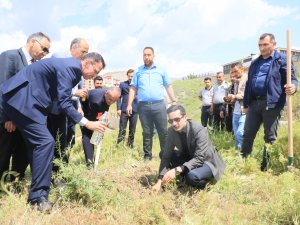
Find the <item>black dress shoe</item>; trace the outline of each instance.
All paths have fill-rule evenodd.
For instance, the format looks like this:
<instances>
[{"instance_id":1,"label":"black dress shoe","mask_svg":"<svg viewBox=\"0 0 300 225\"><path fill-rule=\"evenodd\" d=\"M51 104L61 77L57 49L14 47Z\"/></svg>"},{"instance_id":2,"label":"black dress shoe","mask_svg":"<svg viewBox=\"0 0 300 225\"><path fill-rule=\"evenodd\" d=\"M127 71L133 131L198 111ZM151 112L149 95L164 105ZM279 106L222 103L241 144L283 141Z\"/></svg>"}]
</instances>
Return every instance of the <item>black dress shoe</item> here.
<instances>
[{"instance_id":1,"label":"black dress shoe","mask_svg":"<svg viewBox=\"0 0 300 225\"><path fill-rule=\"evenodd\" d=\"M147 163L151 161L153 159L150 157L144 157L144 163Z\"/></svg>"},{"instance_id":2,"label":"black dress shoe","mask_svg":"<svg viewBox=\"0 0 300 225\"><path fill-rule=\"evenodd\" d=\"M32 206L39 211L45 213L50 213L52 209L53 204L50 202L48 200L45 196L41 196L43 197L40 197L31 201L29 201L30 205Z\"/></svg>"},{"instance_id":3,"label":"black dress shoe","mask_svg":"<svg viewBox=\"0 0 300 225\"><path fill-rule=\"evenodd\" d=\"M267 151L266 147L264 147L262 160L261 165L261 170L262 172L266 172L268 169L268 164L270 156L269 155Z\"/></svg>"}]
</instances>

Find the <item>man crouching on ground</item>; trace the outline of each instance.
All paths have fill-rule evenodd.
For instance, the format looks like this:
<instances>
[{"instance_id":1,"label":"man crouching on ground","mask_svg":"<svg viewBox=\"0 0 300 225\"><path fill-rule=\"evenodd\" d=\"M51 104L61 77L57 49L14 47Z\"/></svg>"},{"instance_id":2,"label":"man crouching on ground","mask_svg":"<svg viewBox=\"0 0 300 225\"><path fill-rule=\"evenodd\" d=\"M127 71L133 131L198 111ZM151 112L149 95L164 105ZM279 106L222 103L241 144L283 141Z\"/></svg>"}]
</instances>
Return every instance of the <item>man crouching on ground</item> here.
<instances>
[{"instance_id":1,"label":"man crouching on ground","mask_svg":"<svg viewBox=\"0 0 300 225\"><path fill-rule=\"evenodd\" d=\"M185 178L186 183L197 188L204 188L207 183L213 179L218 181L225 168L225 164L221 157L209 139L208 132L206 128L189 119L187 119L184 107L180 105L172 105L167 109L168 121L171 126L168 130L167 142L166 143L166 148L163 154L159 170L159 178L156 184L151 189L155 191L160 191L161 186L171 181L179 174L183 174Z\"/></svg>"}]
</instances>

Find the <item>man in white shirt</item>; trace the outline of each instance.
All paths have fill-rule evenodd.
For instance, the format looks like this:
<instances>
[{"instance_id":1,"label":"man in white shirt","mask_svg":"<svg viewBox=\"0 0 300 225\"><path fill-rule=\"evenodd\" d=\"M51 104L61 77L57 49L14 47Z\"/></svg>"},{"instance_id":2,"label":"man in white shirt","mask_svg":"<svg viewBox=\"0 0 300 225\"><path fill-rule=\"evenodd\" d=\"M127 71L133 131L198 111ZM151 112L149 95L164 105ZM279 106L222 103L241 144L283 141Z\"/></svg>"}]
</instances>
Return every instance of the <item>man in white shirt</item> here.
<instances>
[{"instance_id":1,"label":"man in white shirt","mask_svg":"<svg viewBox=\"0 0 300 225\"><path fill-rule=\"evenodd\" d=\"M211 79L210 77L206 77L204 80L205 86L206 87L201 90L200 91L198 97L202 102L201 113L201 122L202 126L207 127L207 125L208 123L211 128L212 126L213 115L210 109L211 107L212 102L213 90Z\"/></svg>"}]
</instances>

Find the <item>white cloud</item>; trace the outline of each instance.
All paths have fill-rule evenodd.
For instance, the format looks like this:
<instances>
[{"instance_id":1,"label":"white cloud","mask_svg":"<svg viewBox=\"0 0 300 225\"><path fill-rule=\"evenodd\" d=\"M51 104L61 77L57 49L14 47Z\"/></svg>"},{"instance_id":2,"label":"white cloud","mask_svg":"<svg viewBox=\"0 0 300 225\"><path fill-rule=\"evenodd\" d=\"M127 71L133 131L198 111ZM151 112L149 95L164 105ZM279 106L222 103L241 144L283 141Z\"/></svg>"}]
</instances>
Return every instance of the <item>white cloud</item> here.
<instances>
[{"instance_id":1,"label":"white cloud","mask_svg":"<svg viewBox=\"0 0 300 225\"><path fill-rule=\"evenodd\" d=\"M0 0L0 9L4 9L8 10L12 8L12 4L10 0Z\"/></svg>"},{"instance_id":2,"label":"white cloud","mask_svg":"<svg viewBox=\"0 0 300 225\"><path fill-rule=\"evenodd\" d=\"M158 64L162 64L172 76L180 77L190 73L199 73L215 71L219 70L218 61L213 58L219 54L211 50L216 46L231 45L231 54L239 49L234 49L234 42L239 41L246 41L254 37L256 38L267 29L275 27L286 19L299 14L296 7L292 8L272 5L263 0L228 0L224 1L212 0L155 0L151 1L129 0L125 1L121 0L102 1L92 0L87 3L79 0L70 1L58 0L45 0L42 6L37 6L36 2L32 0L23 1L17 0L8 1L0 0L0 11L2 2L13 4L12 8L0 15L0 25L2 29L0 33L0 43L10 43L0 45L0 50L18 47L27 41L25 36L42 29L52 40L51 51L68 51L70 42L75 37L80 36L85 38L90 42L90 51L98 51L102 53L107 63L107 70L126 70L142 64L142 49L146 46L153 46L156 52L156 59ZM249 51L239 55L245 55L258 49L249 49Z\"/></svg>"}]
</instances>

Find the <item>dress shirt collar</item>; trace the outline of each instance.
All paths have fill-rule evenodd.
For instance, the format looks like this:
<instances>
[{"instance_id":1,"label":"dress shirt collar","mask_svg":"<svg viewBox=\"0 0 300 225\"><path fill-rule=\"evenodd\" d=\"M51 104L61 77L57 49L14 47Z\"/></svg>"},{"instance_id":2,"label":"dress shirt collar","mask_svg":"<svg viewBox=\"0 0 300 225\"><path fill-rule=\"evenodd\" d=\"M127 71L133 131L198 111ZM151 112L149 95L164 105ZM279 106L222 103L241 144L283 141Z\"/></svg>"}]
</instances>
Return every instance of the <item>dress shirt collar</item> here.
<instances>
[{"instance_id":1,"label":"dress shirt collar","mask_svg":"<svg viewBox=\"0 0 300 225\"><path fill-rule=\"evenodd\" d=\"M31 59L32 61L32 58L29 53L25 47L22 47L22 50L25 56L26 60L28 64L28 65L32 64Z\"/></svg>"},{"instance_id":2,"label":"dress shirt collar","mask_svg":"<svg viewBox=\"0 0 300 225\"><path fill-rule=\"evenodd\" d=\"M144 67L142 68L147 69L152 69L156 68L156 65L153 63L151 67L152 68L149 68L144 65Z\"/></svg>"}]
</instances>

